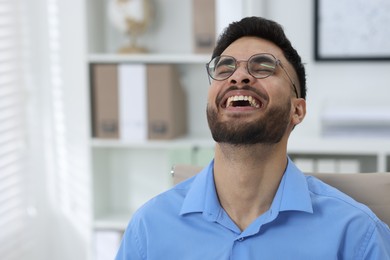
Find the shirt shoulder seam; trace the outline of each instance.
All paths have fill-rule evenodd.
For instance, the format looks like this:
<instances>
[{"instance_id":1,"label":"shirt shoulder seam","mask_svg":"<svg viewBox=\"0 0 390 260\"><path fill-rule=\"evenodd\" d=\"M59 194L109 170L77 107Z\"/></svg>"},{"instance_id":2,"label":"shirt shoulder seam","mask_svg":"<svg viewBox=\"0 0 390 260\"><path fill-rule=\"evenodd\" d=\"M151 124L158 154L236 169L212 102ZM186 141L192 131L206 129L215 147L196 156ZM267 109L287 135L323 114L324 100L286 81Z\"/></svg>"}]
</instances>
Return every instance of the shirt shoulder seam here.
<instances>
[{"instance_id":1,"label":"shirt shoulder seam","mask_svg":"<svg viewBox=\"0 0 390 260\"><path fill-rule=\"evenodd\" d=\"M334 199L346 204L354 208L365 215L370 219L376 224L379 220L376 216L375 214L370 213L370 211L372 211L369 207L362 203L357 201L353 198L346 194L340 191L339 192L348 198L354 201L352 203L345 199L341 197L336 195L328 194L323 193L314 191L309 189L311 193L320 196L322 196ZM329 186L337 190L338 191L337 189L332 186ZM354 205L357 204L359 205Z\"/></svg>"}]
</instances>

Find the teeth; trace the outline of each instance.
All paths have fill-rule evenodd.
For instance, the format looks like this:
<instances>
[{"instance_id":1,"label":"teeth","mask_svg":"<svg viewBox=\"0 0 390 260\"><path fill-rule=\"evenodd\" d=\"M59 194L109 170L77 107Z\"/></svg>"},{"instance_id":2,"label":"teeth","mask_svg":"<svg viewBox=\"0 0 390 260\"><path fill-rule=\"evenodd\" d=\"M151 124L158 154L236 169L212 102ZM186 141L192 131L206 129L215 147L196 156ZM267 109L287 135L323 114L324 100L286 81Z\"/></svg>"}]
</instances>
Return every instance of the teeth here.
<instances>
[{"instance_id":1,"label":"teeth","mask_svg":"<svg viewBox=\"0 0 390 260\"><path fill-rule=\"evenodd\" d=\"M260 106L252 96L245 96L242 95L238 96L232 96L227 99L226 106L227 107L231 106L233 101L248 101L250 103L251 107L259 108Z\"/></svg>"}]
</instances>

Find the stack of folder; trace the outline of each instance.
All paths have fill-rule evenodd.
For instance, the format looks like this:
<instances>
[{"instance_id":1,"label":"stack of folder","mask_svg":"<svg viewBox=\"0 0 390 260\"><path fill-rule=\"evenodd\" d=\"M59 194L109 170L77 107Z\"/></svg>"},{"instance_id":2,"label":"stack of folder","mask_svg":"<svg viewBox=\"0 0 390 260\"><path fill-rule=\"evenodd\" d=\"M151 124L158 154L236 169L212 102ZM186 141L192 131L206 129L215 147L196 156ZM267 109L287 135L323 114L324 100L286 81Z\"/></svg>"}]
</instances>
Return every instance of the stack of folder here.
<instances>
[{"instance_id":1,"label":"stack of folder","mask_svg":"<svg viewBox=\"0 0 390 260\"><path fill-rule=\"evenodd\" d=\"M186 123L186 97L185 92L180 83L179 76L173 64L154 64L132 63L123 63L119 64L91 64L91 93L92 123L93 137L105 139L118 139L128 141L137 141L171 139L178 137L185 134L187 130Z\"/></svg>"}]
</instances>

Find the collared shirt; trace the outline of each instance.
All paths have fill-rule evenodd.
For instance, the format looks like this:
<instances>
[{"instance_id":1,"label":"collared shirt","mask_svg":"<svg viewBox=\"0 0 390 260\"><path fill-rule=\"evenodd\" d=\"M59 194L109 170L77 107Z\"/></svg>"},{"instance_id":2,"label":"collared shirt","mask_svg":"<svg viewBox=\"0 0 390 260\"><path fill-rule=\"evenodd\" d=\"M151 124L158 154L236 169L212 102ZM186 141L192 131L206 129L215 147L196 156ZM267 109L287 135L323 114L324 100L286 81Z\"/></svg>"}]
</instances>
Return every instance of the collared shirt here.
<instances>
[{"instance_id":1,"label":"collared shirt","mask_svg":"<svg viewBox=\"0 0 390 260\"><path fill-rule=\"evenodd\" d=\"M213 175L213 161L197 175L179 184L149 201L135 213L126 230L116 258L117 260L154 259L163 260L235 259L239 260L254 259L287 259L312 260L349 259L353 260L366 259L382 260L390 259L390 231L388 226L379 220L371 210L346 195L313 177L304 175L289 159L287 167L270 208L256 219L243 232L238 228L220 205L216 192Z\"/></svg>"}]
</instances>

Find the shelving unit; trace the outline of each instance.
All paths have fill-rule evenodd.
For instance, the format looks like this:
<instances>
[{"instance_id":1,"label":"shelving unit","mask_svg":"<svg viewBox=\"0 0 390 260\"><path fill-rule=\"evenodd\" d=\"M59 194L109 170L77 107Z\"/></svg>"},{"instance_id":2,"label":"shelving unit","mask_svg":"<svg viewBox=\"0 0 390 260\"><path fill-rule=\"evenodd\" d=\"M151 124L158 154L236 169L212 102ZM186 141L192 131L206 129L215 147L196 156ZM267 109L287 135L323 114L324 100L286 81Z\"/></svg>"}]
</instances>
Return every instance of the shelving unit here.
<instances>
[{"instance_id":1,"label":"shelving unit","mask_svg":"<svg viewBox=\"0 0 390 260\"><path fill-rule=\"evenodd\" d=\"M133 211L153 196L172 186L169 174L172 164L182 162L189 163L194 162L191 153L193 147L203 146L212 147L212 142L206 141L208 135L205 115L199 114L199 107L204 112L208 84L205 69L205 63L209 60L209 55L185 54L154 54L132 55L104 54L90 54L89 59L89 64L108 63L115 63L174 64L180 73L182 85L187 93L188 101L188 135L174 140L128 142L114 139L110 140L91 139L93 173L94 177L94 205L95 227L124 230L127 223Z\"/></svg>"},{"instance_id":2,"label":"shelving unit","mask_svg":"<svg viewBox=\"0 0 390 260\"><path fill-rule=\"evenodd\" d=\"M111 139L90 139L93 188L93 225L95 229L107 229L123 231L133 212L147 200L171 186L170 169L174 163L197 163L201 165L206 163L211 155L213 144L208 130L205 112L207 92L209 84L205 67L210 58L210 54L194 54L192 44L191 1L180 1L174 0L154 1L155 22L138 42L145 45L151 52L146 54L116 54L114 50L118 49L125 38L113 29L107 19L104 0L88 0L88 32L89 46L87 63L89 67L94 64L137 64L173 64L179 73L181 83L187 95L187 124L188 132L185 136L172 140L130 142ZM172 10L180 10L173 17Z\"/></svg>"}]
</instances>

